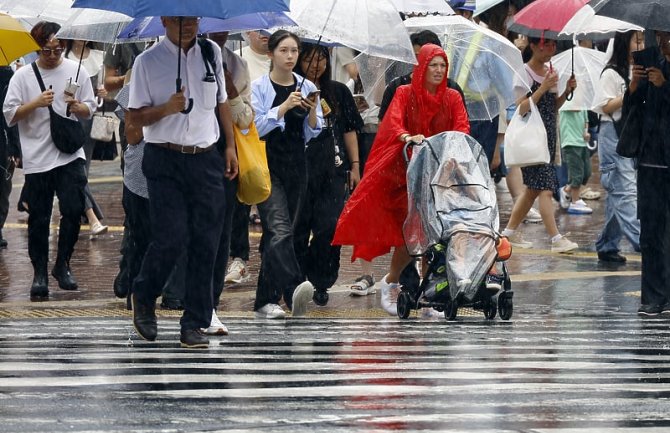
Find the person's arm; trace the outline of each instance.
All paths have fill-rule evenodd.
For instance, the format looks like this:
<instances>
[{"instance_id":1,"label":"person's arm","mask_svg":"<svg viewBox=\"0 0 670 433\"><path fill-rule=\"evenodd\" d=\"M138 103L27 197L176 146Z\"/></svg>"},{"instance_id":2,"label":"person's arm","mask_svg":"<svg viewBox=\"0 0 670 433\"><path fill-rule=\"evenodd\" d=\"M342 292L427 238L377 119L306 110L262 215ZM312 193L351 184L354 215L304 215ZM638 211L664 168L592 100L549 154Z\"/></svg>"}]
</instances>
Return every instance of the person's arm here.
<instances>
[{"instance_id":1,"label":"person's arm","mask_svg":"<svg viewBox=\"0 0 670 433\"><path fill-rule=\"evenodd\" d=\"M576 89L577 85L576 79L572 76L568 81L566 87L566 88L559 98L557 100L557 109L560 109L567 99L567 96Z\"/></svg>"},{"instance_id":2,"label":"person's arm","mask_svg":"<svg viewBox=\"0 0 670 433\"><path fill-rule=\"evenodd\" d=\"M170 96L169 100L165 103L157 106L148 106L137 109L130 109L136 124L139 128L151 125L168 116L179 113L186 108L186 99L184 95L185 86L181 91Z\"/></svg>"},{"instance_id":3,"label":"person's arm","mask_svg":"<svg viewBox=\"0 0 670 433\"><path fill-rule=\"evenodd\" d=\"M350 168L349 189L352 190L357 186L361 179L360 170L360 164L359 149L356 131L351 131L344 133L344 139L346 151L350 162Z\"/></svg>"},{"instance_id":4,"label":"person's arm","mask_svg":"<svg viewBox=\"0 0 670 433\"><path fill-rule=\"evenodd\" d=\"M466 134L470 134L470 123L468 113L462 98L458 92L452 89L448 89L446 97L448 98L449 105L451 112L452 126L452 130L462 132Z\"/></svg>"},{"instance_id":5,"label":"person's arm","mask_svg":"<svg viewBox=\"0 0 670 433\"><path fill-rule=\"evenodd\" d=\"M279 114L279 107L270 107L276 95L271 86L266 84L267 75L256 80L252 83L251 94L251 102L253 110L255 114L254 120L260 137L267 135L274 129L278 127L282 130L286 127L283 117L283 113Z\"/></svg>"},{"instance_id":6,"label":"person's arm","mask_svg":"<svg viewBox=\"0 0 670 433\"><path fill-rule=\"evenodd\" d=\"M378 116L379 120L382 121L392 101L396 91L398 87L396 82L394 79L385 89L383 94Z\"/></svg>"},{"instance_id":7,"label":"person's arm","mask_svg":"<svg viewBox=\"0 0 670 433\"><path fill-rule=\"evenodd\" d=\"M547 72L543 81L539 88L534 91L529 97L525 97L517 101L518 111L521 116L525 115L526 113L530 111L530 105L529 98L532 98L533 102L537 105L545 93L549 92L553 88L555 87L558 81L558 75L554 72Z\"/></svg>"},{"instance_id":8,"label":"person's arm","mask_svg":"<svg viewBox=\"0 0 670 433\"><path fill-rule=\"evenodd\" d=\"M305 142L306 143L313 138L319 135L323 127L323 114L320 102L320 98L316 95L311 98L307 98L310 92L317 90L315 85L306 81L303 86L303 90L306 95L301 95L302 107L309 110L307 118L305 120L303 130Z\"/></svg>"},{"instance_id":9,"label":"person's arm","mask_svg":"<svg viewBox=\"0 0 670 433\"><path fill-rule=\"evenodd\" d=\"M218 104L219 118L222 131L225 137L226 147L224 156L226 161L225 177L229 179L235 178L238 174L238 164L234 134L233 129L233 122L229 103L227 101Z\"/></svg>"}]
</instances>

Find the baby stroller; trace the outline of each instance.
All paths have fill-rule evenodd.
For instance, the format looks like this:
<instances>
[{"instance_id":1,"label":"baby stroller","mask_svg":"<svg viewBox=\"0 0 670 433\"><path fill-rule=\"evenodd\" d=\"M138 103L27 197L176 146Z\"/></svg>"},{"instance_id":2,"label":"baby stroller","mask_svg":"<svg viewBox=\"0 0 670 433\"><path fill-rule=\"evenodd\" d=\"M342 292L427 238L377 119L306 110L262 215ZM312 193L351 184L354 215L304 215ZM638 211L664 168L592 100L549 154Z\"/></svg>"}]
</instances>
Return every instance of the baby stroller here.
<instances>
[{"instance_id":1,"label":"baby stroller","mask_svg":"<svg viewBox=\"0 0 670 433\"><path fill-rule=\"evenodd\" d=\"M421 283L415 287L403 287L397 299L397 313L400 318L406 319L412 310L427 307L444 312L446 320L455 320L460 306L482 311L487 319L493 319L497 312L503 320L510 320L513 310L511 283L505 262L512 253L508 241L499 235L499 218L494 184L490 176L488 162L483 150L477 141L468 135L460 132L445 132L429 138L420 144L406 145L404 152L408 164L407 177L409 206L403 232L409 253L414 256L422 256L427 270ZM502 280L501 289L489 290L486 284L486 276L496 261L501 262L497 272ZM412 150L411 160L409 156L410 145Z\"/></svg>"}]
</instances>

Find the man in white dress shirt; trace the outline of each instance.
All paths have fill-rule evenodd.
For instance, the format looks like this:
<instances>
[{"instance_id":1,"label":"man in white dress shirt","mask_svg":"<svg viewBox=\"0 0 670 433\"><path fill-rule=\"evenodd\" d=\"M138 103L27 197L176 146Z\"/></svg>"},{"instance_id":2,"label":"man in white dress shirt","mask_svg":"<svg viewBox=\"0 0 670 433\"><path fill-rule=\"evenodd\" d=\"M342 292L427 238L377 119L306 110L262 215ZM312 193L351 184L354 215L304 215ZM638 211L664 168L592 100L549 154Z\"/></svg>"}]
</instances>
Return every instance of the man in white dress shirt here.
<instances>
[{"instance_id":1,"label":"man in white dress shirt","mask_svg":"<svg viewBox=\"0 0 670 433\"><path fill-rule=\"evenodd\" d=\"M200 46L196 41L199 19L195 17L161 17L167 37L136 58L130 88L129 112L126 121L142 127L146 144L142 167L148 183L152 231L152 239L132 288L133 323L140 336L149 341L155 340L157 333L155 302L182 251L187 251L184 306L181 322L181 347L207 349L209 342L200 330L209 327L213 311L212 280L214 263L222 228L224 209L224 176L231 179L238 174L230 108L225 87L220 48L210 41L214 64L213 73L209 73ZM174 66L177 55L181 55L182 88L175 93L176 70ZM221 154L215 145L222 132L226 138L226 148ZM221 124L217 121L216 108Z\"/></svg>"},{"instance_id":2,"label":"man in white dress shirt","mask_svg":"<svg viewBox=\"0 0 670 433\"><path fill-rule=\"evenodd\" d=\"M70 260L80 231L80 219L84 210L84 191L87 181L85 170L85 155L82 147L73 153L65 153L56 148L51 134L49 105L53 108L55 114L75 120L79 118L90 118L96 107L94 94L89 75L83 67L78 72L78 62L62 58L65 43L54 36L61 29L57 23L41 21L32 28L31 34L41 48L35 66L45 85L45 91L41 90L34 67L20 67L10 81L2 111L9 126L18 125L25 178L25 190L29 213L28 226L28 249L34 272L34 277L30 292L31 300L48 298L48 258L50 225L54 194L57 194L61 217L58 236L58 253L52 273L62 290L76 290L78 285L70 270ZM73 97L64 94L68 81L78 85Z\"/></svg>"}]
</instances>

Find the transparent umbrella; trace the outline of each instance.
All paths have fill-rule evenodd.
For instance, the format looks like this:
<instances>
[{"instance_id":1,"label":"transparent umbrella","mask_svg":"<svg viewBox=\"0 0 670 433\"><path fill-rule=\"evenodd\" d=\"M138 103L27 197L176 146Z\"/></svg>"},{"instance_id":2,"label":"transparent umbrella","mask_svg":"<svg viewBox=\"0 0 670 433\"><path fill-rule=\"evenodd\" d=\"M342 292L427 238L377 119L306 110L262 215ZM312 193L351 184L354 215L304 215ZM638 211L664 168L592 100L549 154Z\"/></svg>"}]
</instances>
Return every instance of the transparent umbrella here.
<instances>
[{"instance_id":1,"label":"transparent umbrella","mask_svg":"<svg viewBox=\"0 0 670 433\"><path fill-rule=\"evenodd\" d=\"M625 32L631 30L643 31L644 29L640 26L613 18L597 15L593 7L587 4L582 7L567 23L559 33L559 37L563 35L573 35L578 39L607 39L613 37L616 32Z\"/></svg>"},{"instance_id":2,"label":"transparent umbrella","mask_svg":"<svg viewBox=\"0 0 670 433\"><path fill-rule=\"evenodd\" d=\"M38 18L41 20L53 21L61 24L68 20L77 10L70 9L74 0L0 0L0 11L17 18Z\"/></svg>"},{"instance_id":3,"label":"transparent umbrella","mask_svg":"<svg viewBox=\"0 0 670 433\"><path fill-rule=\"evenodd\" d=\"M569 51L565 51L553 57L551 63L559 77L558 89L564 89L573 72L577 81L577 86L572 99L564 104L561 109L564 110L587 110L592 107L597 85L608 58L607 54L596 50L582 47L574 47L574 55Z\"/></svg>"},{"instance_id":4,"label":"transparent umbrella","mask_svg":"<svg viewBox=\"0 0 670 433\"><path fill-rule=\"evenodd\" d=\"M290 0L290 15L297 24L307 30L344 45L370 55L412 63L416 62L411 43L402 21L396 8L390 0Z\"/></svg>"},{"instance_id":5,"label":"transparent umbrella","mask_svg":"<svg viewBox=\"0 0 670 433\"><path fill-rule=\"evenodd\" d=\"M115 42L117 34L133 19L129 16L115 12L92 9L74 9L74 13L62 26L57 36L64 39L73 39L105 43L110 43Z\"/></svg>"},{"instance_id":6,"label":"transparent umbrella","mask_svg":"<svg viewBox=\"0 0 670 433\"><path fill-rule=\"evenodd\" d=\"M502 36L459 16L430 16L411 18L405 21L406 28L412 32L425 29L433 30L440 38L449 60L449 78L458 83L464 92L469 116L471 120L489 120L500 114L500 112L515 102L516 96L513 87L513 81L526 82L521 52L512 43Z\"/></svg>"},{"instance_id":7,"label":"transparent umbrella","mask_svg":"<svg viewBox=\"0 0 670 433\"><path fill-rule=\"evenodd\" d=\"M409 13L437 13L445 15L453 15L454 11L445 0L391 0L398 11Z\"/></svg>"}]
</instances>

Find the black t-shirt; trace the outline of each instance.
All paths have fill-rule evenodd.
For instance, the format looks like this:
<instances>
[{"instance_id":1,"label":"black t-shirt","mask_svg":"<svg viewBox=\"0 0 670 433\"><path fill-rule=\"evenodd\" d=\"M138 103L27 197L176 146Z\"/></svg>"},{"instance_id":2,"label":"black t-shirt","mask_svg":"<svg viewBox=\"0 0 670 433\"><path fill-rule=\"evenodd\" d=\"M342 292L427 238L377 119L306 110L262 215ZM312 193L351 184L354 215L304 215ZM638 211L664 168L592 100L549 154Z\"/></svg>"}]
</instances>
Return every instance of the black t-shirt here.
<instances>
[{"instance_id":1,"label":"black t-shirt","mask_svg":"<svg viewBox=\"0 0 670 433\"><path fill-rule=\"evenodd\" d=\"M296 107L287 111L284 116L285 125L284 132L278 127L274 129L265 136L268 159L290 160L297 155L303 155L305 147L303 129L304 120L308 112L300 107ZM283 86L271 81L271 83L276 93L272 106L272 108L279 106L288 98L291 92L295 91L297 83L287 86Z\"/></svg>"}]
</instances>

